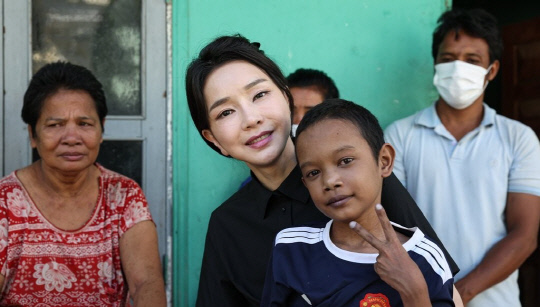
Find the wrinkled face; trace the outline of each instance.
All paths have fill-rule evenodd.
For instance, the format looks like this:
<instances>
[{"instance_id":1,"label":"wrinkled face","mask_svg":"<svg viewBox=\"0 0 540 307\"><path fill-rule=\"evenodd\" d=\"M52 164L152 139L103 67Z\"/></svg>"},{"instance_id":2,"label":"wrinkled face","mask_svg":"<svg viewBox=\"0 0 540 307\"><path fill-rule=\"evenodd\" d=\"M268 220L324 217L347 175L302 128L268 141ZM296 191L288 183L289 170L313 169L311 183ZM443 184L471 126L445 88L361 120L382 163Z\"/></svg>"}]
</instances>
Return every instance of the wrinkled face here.
<instances>
[{"instance_id":1,"label":"wrinkled face","mask_svg":"<svg viewBox=\"0 0 540 307\"><path fill-rule=\"evenodd\" d=\"M322 213L338 222L348 222L359 219L367 210L371 210L381 200L382 179L390 174L383 161L379 161L375 159L369 146L354 124L348 121L333 119L325 119L309 127L300 134L296 142L296 151L304 182L316 206ZM379 159L385 159L384 146Z\"/></svg>"},{"instance_id":2,"label":"wrinkled face","mask_svg":"<svg viewBox=\"0 0 540 307\"><path fill-rule=\"evenodd\" d=\"M46 99L37 122L35 135L32 134L30 126L28 127L31 141L31 146L37 149L43 164L48 167L63 172L79 172L91 166L96 160L102 140L102 130L94 102L90 95L86 91L61 89Z\"/></svg>"},{"instance_id":3,"label":"wrinkled face","mask_svg":"<svg viewBox=\"0 0 540 307\"><path fill-rule=\"evenodd\" d=\"M206 129L202 131L204 137L218 147L223 154L237 159L246 162L249 167L262 167L270 165L279 159L288 141L291 128L290 111L288 101L285 95L261 69L244 61L232 61L214 70L208 77L203 91L208 111L210 129Z\"/></svg>"},{"instance_id":4,"label":"wrinkled face","mask_svg":"<svg viewBox=\"0 0 540 307\"><path fill-rule=\"evenodd\" d=\"M293 97L294 104L293 117L293 124L298 125L308 110L321 103L324 99L324 95L320 92L318 88L314 86L310 86L308 87L293 87L289 89Z\"/></svg>"},{"instance_id":5,"label":"wrinkled face","mask_svg":"<svg viewBox=\"0 0 540 307\"><path fill-rule=\"evenodd\" d=\"M459 31L459 37L456 41L455 31L449 31L439 47L436 59L435 64L450 62L457 60L480 66L487 69L490 64L489 47L487 43L484 39L471 36L462 31Z\"/></svg>"}]
</instances>

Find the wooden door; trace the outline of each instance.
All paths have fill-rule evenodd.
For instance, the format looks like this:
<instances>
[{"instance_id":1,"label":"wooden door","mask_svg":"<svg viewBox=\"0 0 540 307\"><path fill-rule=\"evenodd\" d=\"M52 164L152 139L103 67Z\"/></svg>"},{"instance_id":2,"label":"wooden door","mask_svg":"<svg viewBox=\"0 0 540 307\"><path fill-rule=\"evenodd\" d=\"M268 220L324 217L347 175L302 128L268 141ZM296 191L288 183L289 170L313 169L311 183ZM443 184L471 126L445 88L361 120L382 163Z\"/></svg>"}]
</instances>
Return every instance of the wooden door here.
<instances>
[{"instance_id":1,"label":"wooden door","mask_svg":"<svg viewBox=\"0 0 540 307\"><path fill-rule=\"evenodd\" d=\"M540 17L534 19L509 25L503 27L504 52L502 62L503 89L502 110L503 115L521 122L531 127L540 138ZM538 248L521 267L519 280L523 307L539 306L540 300L540 249ZM540 234L539 236L539 247L540 245Z\"/></svg>"}]
</instances>

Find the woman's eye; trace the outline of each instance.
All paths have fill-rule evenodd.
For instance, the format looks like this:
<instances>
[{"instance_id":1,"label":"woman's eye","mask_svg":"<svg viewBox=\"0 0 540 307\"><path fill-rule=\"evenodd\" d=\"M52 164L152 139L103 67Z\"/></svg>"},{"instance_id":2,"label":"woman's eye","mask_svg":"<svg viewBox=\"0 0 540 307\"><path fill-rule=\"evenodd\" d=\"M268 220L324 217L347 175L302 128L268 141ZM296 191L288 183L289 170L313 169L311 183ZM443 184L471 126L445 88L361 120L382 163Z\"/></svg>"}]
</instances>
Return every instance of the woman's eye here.
<instances>
[{"instance_id":1,"label":"woman's eye","mask_svg":"<svg viewBox=\"0 0 540 307\"><path fill-rule=\"evenodd\" d=\"M267 91L263 91L258 93L254 96L254 100L260 99L261 98L265 96L270 92Z\"/></svg>"},{"instance_id":2,"label":"woman's eye","mask_svg":"<svg viewBox=\"0 0 540 307\"><path fill-rule=\"evenodd\" d=\"M218 116L218 118L225 117L230 115L234 112L231 110L225 110L221 112Z\"/></svg>"},{"instance_id":3,"label":"woman's eye","mask_svg":"<svg viewBox=\"0 0 540 307\"><path fill-rule=\"evenodd\" d=\"M345 165L351 163L353 160L353 158L344 158L340 160L339 164L341 165Z\"/></svg>"}]
</instances>

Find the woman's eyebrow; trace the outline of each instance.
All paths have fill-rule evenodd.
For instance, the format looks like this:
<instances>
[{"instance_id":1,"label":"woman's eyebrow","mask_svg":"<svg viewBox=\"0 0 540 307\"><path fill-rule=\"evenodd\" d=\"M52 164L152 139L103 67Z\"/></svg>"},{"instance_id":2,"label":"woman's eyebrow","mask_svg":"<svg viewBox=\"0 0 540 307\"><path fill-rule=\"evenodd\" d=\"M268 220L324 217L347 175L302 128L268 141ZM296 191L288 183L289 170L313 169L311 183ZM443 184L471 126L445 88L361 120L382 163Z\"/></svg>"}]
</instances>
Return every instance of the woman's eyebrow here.
<instances>
[{"instance_id":1,"label":"woman's eyebrow","mask_svg":"<svg viewBox=\"0 0 540 307\"><path fill-rule=\"evenodd\" d=\"M268 81L266 79L262 78L258 79L257 79L247 84L244 88L246 90L247 90L253 87L262 82Z\"/></svg>"}]
</instances>

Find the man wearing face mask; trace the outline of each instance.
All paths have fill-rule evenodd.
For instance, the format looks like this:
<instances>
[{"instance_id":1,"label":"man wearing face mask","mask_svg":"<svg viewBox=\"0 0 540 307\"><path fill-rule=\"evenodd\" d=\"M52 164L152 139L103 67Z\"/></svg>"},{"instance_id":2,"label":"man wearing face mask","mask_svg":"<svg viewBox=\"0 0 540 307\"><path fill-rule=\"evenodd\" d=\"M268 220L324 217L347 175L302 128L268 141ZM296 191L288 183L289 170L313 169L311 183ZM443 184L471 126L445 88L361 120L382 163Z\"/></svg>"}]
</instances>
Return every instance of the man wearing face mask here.
<instances>
[{"instance_id":1,"label":"man wearing face mask","mask_svg":"<svg viewBox=\"0 0 540 307\"><path fill-rule=\"evenodd\" d=\"M386 138L396 149L394 172L411 194L461 269L455 277L457 288L466 306L520 306L517 279L517 269L536 248L540 216L540 145L537 137L530 128L518 122L499 115L483 102L485 87L499 72L502 43L495 18L485 11L476 9L468 11L454 10L444 13L438 20L439 24L433 35L432 53L435 64L434 84L440 95L439 99L431 106L411 116L393 123L385 131Z\"/></svg>"}]
</instances>

